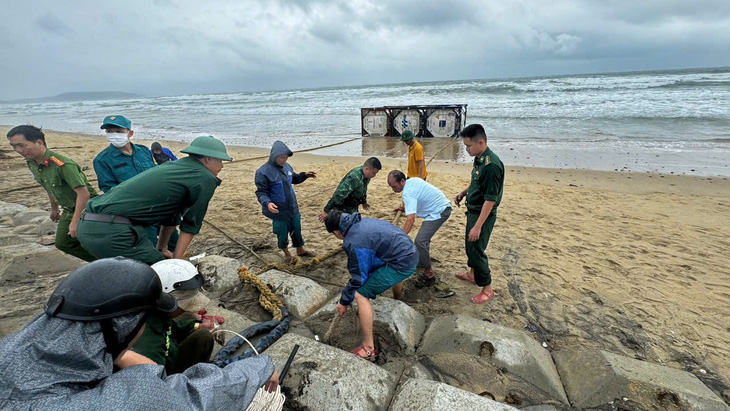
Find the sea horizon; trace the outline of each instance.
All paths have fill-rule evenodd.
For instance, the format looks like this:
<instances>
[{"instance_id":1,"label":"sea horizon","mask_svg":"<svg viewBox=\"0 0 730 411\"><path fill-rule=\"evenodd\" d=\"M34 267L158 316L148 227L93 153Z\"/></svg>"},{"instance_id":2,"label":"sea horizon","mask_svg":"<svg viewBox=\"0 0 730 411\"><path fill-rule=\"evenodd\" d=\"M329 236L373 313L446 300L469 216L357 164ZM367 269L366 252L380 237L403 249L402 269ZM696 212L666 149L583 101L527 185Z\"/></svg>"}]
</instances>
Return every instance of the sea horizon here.
<instances>
[{"instance_id":1,"label":"sea horizon","mask_svg":"<svg viewBox=\"0 0 730 411\"><path fill-rule=\"evenodd\" d=\"M32 124L55 130L100 135L99 125L106 115L123 115L131 119L136 136L149 140L159 139L189 141L197 135L212 134L227 143L243 146L268 147L274 140L282 140L294 150L316 147L360 137L360 108L391 105L468 104L466 124L481 123L487 131L490 147L509 165L592 170L648 172L717 176L730 176L730 67L700 68L506 78L405 83L286 90L183 95L110 100L0 104L0 125ZM384 155L399 157L406 151L397 144L368 137L368 143L360 140L313 152L332 155ZM459 150L448 150L442 159L465 162L470 160L459 143ZM449 141L424 137L427 157Z\"/></svg>"}]
</instances>

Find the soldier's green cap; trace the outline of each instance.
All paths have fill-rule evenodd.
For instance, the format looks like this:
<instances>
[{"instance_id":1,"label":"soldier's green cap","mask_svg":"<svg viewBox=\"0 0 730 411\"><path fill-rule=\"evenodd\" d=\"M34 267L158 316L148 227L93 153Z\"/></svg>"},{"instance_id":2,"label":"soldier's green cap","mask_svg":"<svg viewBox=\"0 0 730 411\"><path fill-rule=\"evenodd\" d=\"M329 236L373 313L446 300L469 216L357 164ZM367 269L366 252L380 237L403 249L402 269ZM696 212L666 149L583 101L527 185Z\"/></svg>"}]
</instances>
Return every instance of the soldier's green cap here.
<instances>
[{"instance_id":1,"label":"soldier's green cap","mask_svg":"<svg viewBox=\"0 0 730 411\"><path fill-rule=\"evenodd\" d=\"M192 141L189 146L180 151L187 154L195 154L219 159L229 161L233 160L227 153L224 143L212 136L199 136Z\"/></svg>"},{"instance_id":2,"label":"soldier's green cap","mask_svg":"<svg viewBox=\"0 0 730 411\"><path fill-rule=\"evenodd\" d=\"M407 141L412 139L415 137L414 133L410 130L405 130L402 134L400 140L401 141Z\"/></svg>"},{"instance_id":3,"label":"soldier's green cap","mask_svg":"<svg viewBox=\"0 0 730 411\"><path fill-rule=\"evenodd\" d=\"M131 130L132 122L123 116L117 115L112 115L104 118L103 123L100 128L105 129L111 127L116 127Z\"/></svg>"}]
</instances>

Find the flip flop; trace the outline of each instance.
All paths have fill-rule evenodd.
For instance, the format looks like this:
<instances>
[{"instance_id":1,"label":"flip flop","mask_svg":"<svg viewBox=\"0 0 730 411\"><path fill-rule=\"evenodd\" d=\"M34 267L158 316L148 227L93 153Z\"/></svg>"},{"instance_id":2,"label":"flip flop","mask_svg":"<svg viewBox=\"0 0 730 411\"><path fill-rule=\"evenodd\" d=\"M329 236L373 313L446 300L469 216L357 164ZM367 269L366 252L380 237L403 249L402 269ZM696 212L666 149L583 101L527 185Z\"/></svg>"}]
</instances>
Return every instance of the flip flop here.
<instances>
[{"instance_id":1,"label":"flip flop","mask_svg":"<svg viewBox=\"0 0 730 411\"><path fill-rule=\"evenodd\" d=\"M481 301L475 301L476 298L481 296L485 293L481 292L476 296L471 298L470 300L473 304L477 304L477 305L486 303L487 302L494 298L496 295L493 290L493 293L492 291L491 295L487 295L485 300Z\"/></svg>"},{"instance_id":2,"label":"flip flop","mask_svg":"<svg viewBox=\"0 0 730 411\"><path fill-rule=\"evenodd\" d=\"M459 273L454 275L459 279L461 280L472 284L476 284L473 278L469 277L468 273Z\"/></svg>"},{"instance_id":3,"label":"flip flop","mask_svg":"<svg viewBox=\"0 0 730 411\"><path fill-rule=\"evenodd\" d=\"M317 254L311 251L305 251L305 252L301 254L297 254L298 256L303 257L316 257L317 255Z\"/></svg>"},{"instance_id":4,"label":"flip flop","mask_svg":"<svg viewBox=\"0 0 730 411\"><path fill-rule=\"evenodd\" d=\"M454 291L450 289L445 289L437 291L433 295L437 298L447 298L455 295Z\"/></svg>"},{"instance_id":5,"label":"flip flop","mask_svg":"<svg viewBox=\"0 0 730 411\"><path fill-rule=\"evenodd\" d=\"M298 258L295 256L290 256L284 258L285 263L289 265L293 265L297 262Z\"/></svg>"},{"instance_id":6,"label":"flip flop","mask_svg":"<svg viewBox=\"0 0 730 411\"><path fill-rule=\"evenodd\" d=\"M360 346L350 351L353 354L359 357L371 362L375 362L377 357L377 348L372 351L367 350L363 345L360 345Z\"/></svg>"}]
</instances>

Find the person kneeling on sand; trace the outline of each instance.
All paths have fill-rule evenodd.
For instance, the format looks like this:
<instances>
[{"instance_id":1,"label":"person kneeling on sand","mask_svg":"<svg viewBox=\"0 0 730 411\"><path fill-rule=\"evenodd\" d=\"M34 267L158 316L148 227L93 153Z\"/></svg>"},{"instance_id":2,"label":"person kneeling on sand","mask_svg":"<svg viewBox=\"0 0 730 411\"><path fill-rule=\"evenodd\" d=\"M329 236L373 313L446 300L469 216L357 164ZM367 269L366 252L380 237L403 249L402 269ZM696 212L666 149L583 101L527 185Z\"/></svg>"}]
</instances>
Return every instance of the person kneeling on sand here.
<instances>
[{"instance_id":1,"label":"person kneeling on sand","mask_svg":"<svg viewBox=\"0 0 730 411\"><path fill-rule=\"evenodd\" d=\"M215 324L209 319L203 320L199 315L188 312L179 303L177 310L169 314L163 313L152 313L147 318L144 332L132 347L133 351L150 359L160 365L164 365L168 375L183 372L190 367L201 362L208 362L214 347L214 338L210 331L215 328ZM203 276L199 273L194 265L188 261L180 259L167 259L156 263L151 266L161 280L163 291L176 297L178 293L197 290L201 288L204 282Z\"/></svg>"},{"instance_id":2,"label":"person kneeling on sand","mask_svg":"<svg viewBox=\"0 0 730 411\"><path fill-rule=\"evenodd\" d=\"M173 312L177 306L175 299L162 291L160 280L153 269L139 261L118 257L95 261L80 268L62 280L50 297L43 313L37 316L20 331L0 340L0 410L90 410L99 409L122 410L213 410L246 409L264 383L269 391L276 390L278 377L272 359L266 355L234 362L222 368L212 364L198 364L180 374L166 375L164 367L143 356L128 349L143 331L146 316L156 311Z\"/></svg>"},{"instance_id":3,"label":"person kneeling on sand","mask_svg":"<svg viewBox=\"0 0 730 411\"><path fill-rule=\"evenodd\" d=\"M374 346L373 325L373 310L369 299L373 299L392 287L394 299L400 299L402 292L402 282L410 277L415 271L418 260L418 253L411 239L399 228L385 221L360 217L360 213L348 214L336 210L328 213L325 222L326 230L343 242L343 250L347 253L348 259L347 267L352 277L343 290L336 311L343 317L354 298L358 305L358 315L363 334L363 343L350 352L360 357L373 361L377 358L377 351Z\"/></svg>"},{"instance_id":4,"label":"person kneeling on sand","mask_svg":"<svg viewBox=\"0 0 730 411\"><path fill-rule=\"evenodd\" d=\"M286 263L290 264L295 261L288 249L290 235L298 256L315 257L315 253L304 249L304 240L301 233L301 218L295 193L292 185L301 183L310 178L316 178L316 173L311 171L298 173L294 173L292 166L287 163L288 158L294 154L282 141L275 141L272 146L268 162L261 166L255 173L256 195L262 207L262 213L272 220L273 232L277 237L278 248L283 251Z\"/></svg>"},{"instance_id":5,"label":"person kneeling on sand","mask_svg":"<svg viewBox=\"0 0 730 411\"><path fill-rule=\"evenodd\" d=\"M455 204L459 207L462 199L466 199L467 219L465 245L470 271L455 275L459 279L482 287L482 291L470 300L475 304L482 304L492 299L495 295L491 285L492 280L487 256L485 252L497 217L497 209L500 204L503 192L504 178L504 165L497 155L492 152L487 145L487 136L482 126L478 124L472 124L461 131L461 135L467 151L470 155L475 157L469 187L455 196Z\"/></svg>"},{"instance_id":6,"label":"person kneeling on sand","mask_svg":"<svg viewBox=\"0 0 730 411\"><path fill-rule=\"evenodd\" d=\"M404 211L407 220L403 229L406 234L410 233L418 216L424 220L415 238L415 243L419 256L418 268L424 268L423 275L417 278L417 283L421 286L430 286L435 283L436 277L431 267L430 250L431 239L439 229L450 217L452 210L451 203L439 189L420 178L414 177L406 179L405 174L398 170L393 170L388 174L387 183L394 192L402 194L403 206L394 211Z\"/></svg>"}]
</instances>

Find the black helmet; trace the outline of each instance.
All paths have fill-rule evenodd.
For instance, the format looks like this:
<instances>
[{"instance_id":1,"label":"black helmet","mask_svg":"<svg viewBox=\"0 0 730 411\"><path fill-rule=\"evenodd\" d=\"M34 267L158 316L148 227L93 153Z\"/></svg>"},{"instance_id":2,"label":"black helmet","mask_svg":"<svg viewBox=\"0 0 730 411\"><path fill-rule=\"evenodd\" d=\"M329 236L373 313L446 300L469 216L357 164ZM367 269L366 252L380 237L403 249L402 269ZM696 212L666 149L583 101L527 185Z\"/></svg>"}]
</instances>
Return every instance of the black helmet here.
<instances>
[{"instance_id":1,"label":"black helmet","mask_svg":"<svg viewBox=\"0 0 730 411\"><path fill-rule=\"evenodd\" d=\"M45 311L48 316L78 321L97 321L155 309L165 312L173 312L177 307L177 303L171 295L162 292L161 283L156 273L150 266L138 261L122 257L115 257L94 261L74 271L59 284L46 303Z\"/></svg>"}]
</instances>

